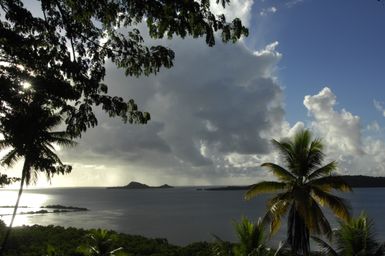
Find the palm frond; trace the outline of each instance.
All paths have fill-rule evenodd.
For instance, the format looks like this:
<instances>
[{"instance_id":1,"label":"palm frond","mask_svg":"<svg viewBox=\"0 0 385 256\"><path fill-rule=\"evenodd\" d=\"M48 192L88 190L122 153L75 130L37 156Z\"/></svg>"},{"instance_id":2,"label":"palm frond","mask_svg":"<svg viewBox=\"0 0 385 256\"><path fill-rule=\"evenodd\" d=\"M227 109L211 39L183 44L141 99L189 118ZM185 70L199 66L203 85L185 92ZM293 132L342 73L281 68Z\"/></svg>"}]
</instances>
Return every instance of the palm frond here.
<instances>
[{"instance_id":1,"label":"palm frond","mask_svg":"<svg viewBox=\"0 0 385 256\"><path fill-rule=\"evenodd\" d=\"M331 256L339 256L339 255L328 243L321 239L317 237L313 236L310 237L317 243L321 250L322 255Z\"/></svg>"},{"instance_id":2,"label":"palm frond","mask_svg":"<svg viewBox=\"0 0 385 256\"><path fill-rule=\"evenodd\" d=\"M284 181L292 181L296 179L296 177L284 168L276 164L270 163L264 163L260 166L265 167L267 167L269 170L273 172L273 173L279 180Z\"/></svg>"},{"instance_id":3,"label":"palm frond","mask_svg":"<svg viewBox=\"0 0 385 256\"><path fill-rule=\"evenodd\" d=\"M285 202L290 203L292 202L294 197L292 191L284 191L286 192L279 193L275 196L267 201L267 206L271 208L274 204L281 203Z\"/></svg>"},{"instance_id":4,"label":"palm frond","mask_svg":"<svg viewBox=\"0 0 385 256\"><path fill-rule=\"evenodd\" d=\"M295 165L293 166L296 171L297 175L302 176L306 176L308 171L308 152L309 146L311 142L311 135L309 131L307 130L303 130L301 131L296 133L293 140L292 140L294 152Z\"/></svg>"},{"instance_id":5,"label":"palm frond","mask_svg":"<svg viewBox=\"0 0 385 256\"><path fill-rule=\"evenodd\" d=\"M287 184L282 182L268 181L264 181L253 185L252 186L246 193L244 197L245 197L246 200L249 200L254 197L260 194L272 192L274 192L285 189L287 185Z\"/></svg>"},{"instance_id":6,"label":"palm frond","mask_svg":"<svg viewBox=\"0 0 385 256\"><path fill-rule=\"evenodd\" d=\"M329 221L327 220L318 204L313 198L311 198L306 213L305 212L306 217L305 219L309 230L313 231L313 233L326 235L330 240L332 236L332 230Z\"/></svg>"},{"instance_id":7,"label":"palm frond","mask_svg":"<svg viewBox=\"0 0 385 256\"><path fill-rule=\"evenodd\" d=\"M306 167L307 169L307 173L313 170L322 164L324 157L323 149L323 145L321 139L316 139L311 142L309 147L308 149L306 163L307 161L307 165Z\"/></svg>"},{"instance_id":8,"label":"palm frond","mask_svg":"<svg viewBox=\"0 0 385 256\"><path fill-rule=\"evenodd\" d=\"M30 169L29 167L28 169L25 173L25 183L26 185L35 184L37 180L38 176L38 174L37 169L33 167L33 164Z\"/></svg>"},{"instance_id":9,"label":"palm frond","mask_svg":"<svg viewBox=\"0 0 385 256\"><path fill-rule=\"evenodd\" d=\"M374 256L384 256L385 254L385 243L381 243L374 254Z\"/></svg>"},{"instance_id":10,"label":"palm frond","mask_svg":"<svg viewBox=\"0 0 385 256\"><path fill-rule=\"evenodd\" d=\"M231 243L223 240L219 237L215 235L212 236L216 239L215 240L211 247L211 251L213 255L214 256L234 256L233 251L232 252L233 247Z\"/></svg>"},{"instance_id":11,"label":"palm frond","mask_svg":"<svg viewBox=\"0 0 385 256\"><path fill-rule=\"evenodd\" d=\"M349 220L350 218L350 210L348 204L344 199L334 195L328 193L318 188L314 187L312 189L312 196L316 201L322 205L326 205L332 210L334 214L343 220Z\"/></svg>"},{"instance_id":12,"label":"palm frond","mask_svg":"<svg viewBox=\"0 0 385 256\"><path fill-rule=\"evenodd\" d=\"M248 255L254 250L264 248L265 244L264 226L260 218L256 223L249 221L246 217L242 217L241 222L235 222L234 224L239 241L239 245L238 250L242 255Z\"/></svg>"},{"instance_id":13,"label":"palm frond","mask_svg":"<svg viewBox=\"0 0 385 256\"><path fill-rule=\"evenodd\" d=\"M54 136L50 136L50 138L46 140L48 141L46 142L55 143L61 146L71 147L76 145L78 143L70 139L66 138L58 137Z\"/></svg>"},{"instance_id":14,"label":"palm frond","mask_svg":"<svg viewBox=\"0 0 385 256\"><path fill-rule=\"evenodd\" d=\"M49 148L50 147L45 146L43 148L42 146L41 152L43 153L44 157L49 159L54 163L58 165L63 165L62 161L61 160L54 151Z\"/></svg>"},{"instance_id":15,"label":"palm frond","mask_svg":"<svg viewBox=\"0 0 385 256\"><path fill-rule=\"evenodd\" d=\"M316 178L318 178L322 176L330 175L337 167L337 162L335 161L333 161L328 164L312 172L307 178L308 180L312 180Z\"/></svg>"},{"instance_id":16,"label":"palm frond","mask_svg":"<svg viewBox=\"0 0 385 256\"><path fill-rule=\"evenodd\" d=\"M17 162L20 157L17 150L15 149L13 149L7 153L1 160L1 165L3 165L11 167L12 166Z\"/></svg>"},{"instance_id":17,"label":"palm frond","mask_svg":"<svg viewBox=\"0 0 385 256\"><path fill-rule=\"evenodd\" d=\"M314 186L326 191L330 191L331 189L340 190L338 191L348 192L352 191L351 187L350 186L342 177L338 176L325 176L327 177L316 178L318 179L313 179L307 183L310 186Z\"/></svg>"},{"instance_id":18,"label":"palm frond","mask_svg":"<svg viewBox=\"0 0 385 256\"><path fill-rule=\"evenodd\" d=\"M280 152L284 158L286 162L289 166L290 167L292 162L294 161L294 154L292 144L290 143L291 142L286 140L278 141L273 139L271 142Z\"/></svg>"},{"instance_id":19,"label":"palm frond","mask_svg":"<svg viewBox=\"0 0 385 256\"><path fill-rule=\"evenodd\" d=\"M373 230L373 221L367 217L367 215L361 212L361 215L346 222L340 222L340 228L335 232L336 242L337 247L341 254L346 255L375 255L377 253L382 256L384 252L382 246L376 241L375 236Z\"/></svg>"},{"instance_id":20,"label":"palm frond","mask_svg":"<svg viewBox=\"0 0 385 256\"><path fill-rule=\"evenodd\" d=\"M281 220L284 216L287 213L288 209L291 205L290 201L281 200L271 204L268 206L268 210L264 216L262 220L263 225L270 225L270 234L272 235L276 233L279 229L281 225ZM272 201L271 199L270 202Z\"/></svg>"},{"instance_id":21,"label":"palm frond","mask_svg":"<svg viewBox=\"0 0 385 256\"><path fill-rule=\"evenodd\" d=\"M277 233L281 226L282 221L280 217L273 215L272 215L270 223L270 234L271 236Z\"/></svg>"},{"instance_id":22,"label":"palm frond","mask_svg":"<svg viewBox=\"0 0 385 256\"><path fill-rule=\"evenodd\" d=\"M9 141L5 140L0 140L0 150L3 150L9 147L11 147L11 145Z\"/></svg>"}]
</instances>

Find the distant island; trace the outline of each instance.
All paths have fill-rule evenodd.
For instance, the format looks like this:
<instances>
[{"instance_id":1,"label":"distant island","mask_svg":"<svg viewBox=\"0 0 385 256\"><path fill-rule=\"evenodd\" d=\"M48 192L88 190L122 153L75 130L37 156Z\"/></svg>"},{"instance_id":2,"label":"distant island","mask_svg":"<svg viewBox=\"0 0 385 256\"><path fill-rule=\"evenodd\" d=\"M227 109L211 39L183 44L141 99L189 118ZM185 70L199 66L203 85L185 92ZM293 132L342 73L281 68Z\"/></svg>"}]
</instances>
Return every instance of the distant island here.
<instances>
[{"instance_id":1,"label":"distant island","mask_svg":"<svg viewBox=\"0 0 385 256\"><path fill-rule=\"evenodd\" d=\"M133 181L131 182L125 186L107 187L107 189L166 189L173 188L173 187L167 184L166 184L159 186L151 186L141 183Z\"/></svg>"},{"instance_id":2,"label":"distant island","mask_svg":"<svg viewBox=\"0 0 385 256\"><path fill-rule=\"evenodd\" d=\"M359 175L342 175L344 176L340 176L353 188L366 188L381 187L385 187L385 177L378 177ZM248 185L246 186L227 186L211 188L198 189L201 190L213 191L234 190L246 190L250 189L252 185Z\"/></svg>"},{"instance_id":3,"label":"distant island","mask_svg":"<svg viewBox=\"0 0 385 256\"><path fill-rule=\"evenodd\" d=\"M40 210L34 211L25 211L17 213L19 215L25 215L38 214L57 213L67 213L71 212L90 211L86 208L69 206L57 205L48 205L46 206L42 206L41 205ZM14 208L14 206L0 206L0 210L2 208ZM26 209L33 207L24 206L21 206L17 208L21 208ZM1 214L0 216L13 215L11 214Z\"/></svg>"}]
</instances>

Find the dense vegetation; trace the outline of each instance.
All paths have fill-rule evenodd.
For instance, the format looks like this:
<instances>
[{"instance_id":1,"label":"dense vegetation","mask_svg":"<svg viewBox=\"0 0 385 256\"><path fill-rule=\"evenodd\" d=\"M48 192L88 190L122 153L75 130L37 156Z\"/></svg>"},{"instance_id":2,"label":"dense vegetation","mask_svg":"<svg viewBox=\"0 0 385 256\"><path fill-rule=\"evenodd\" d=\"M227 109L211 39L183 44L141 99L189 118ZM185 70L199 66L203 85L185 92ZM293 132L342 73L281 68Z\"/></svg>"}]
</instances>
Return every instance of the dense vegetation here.
<instances>
[{"instance_id":1,"label":"dense vegetation","mask_svg":"<svg viewBox=\"0 0 385 256\"><path fill-rule=\"evenodd\" d=\"M35 225L33 226L26 226L13 228L7 247L7 249L4 255L20 256L25 255L32 256L53 255L80 256L85 255L80 248L90 244L89 234L96 231L73 228L65 228L58 226L41 226ZM164 255L177 256L206 256L211 255L211 244L204 242L194 243L184 247L169 244L166 239L151 239L135 235L130 235L108 231L108 237L111 238L109 246L112 248L123 248L123 252L130 256L141 256L145 255L158 256ZM0 228L3 235L5 227Z\"/></svg>"}]
</instances>

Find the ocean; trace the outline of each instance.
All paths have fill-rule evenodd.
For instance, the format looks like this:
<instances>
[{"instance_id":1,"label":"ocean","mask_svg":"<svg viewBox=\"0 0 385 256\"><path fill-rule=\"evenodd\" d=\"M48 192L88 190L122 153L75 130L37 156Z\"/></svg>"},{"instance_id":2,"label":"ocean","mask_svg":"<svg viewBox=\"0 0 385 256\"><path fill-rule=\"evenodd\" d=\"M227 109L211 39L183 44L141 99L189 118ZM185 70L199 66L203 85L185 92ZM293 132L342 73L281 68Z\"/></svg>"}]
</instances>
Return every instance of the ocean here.
<instances>
[{"instance_id":1,"label":"ocean","mask_svg":"<svg viewBox=\"0 0 385 256\"><path fill-rule=\"evenodd\" d=\"M67 206L84 207L90 210L85 212L37 214L29 215L17 215L14 226L27 225L58 225L68 227L87 228L102 228L130 234L135 234L153 238L166 238L171 244L184 245L199 241L213 241L215 235L225 240L236 241L233 225L234 221L239 221L243 215L254 221L265 214L265 203L269 195L260 196L248 201L243 200L244 191L209 191L199 190L195 187L180 187L172 189L129 190L119 189L91 188L58 188L25 190L19 206L25 206L30 208L19 208L20 212L39 210L40 206L58 204ZM350 202L353 214L357 215L364 211L374 220L377 237L381 240L385 240L385 188L357 188L351 193L340 194ZM14 205L16 198L17 190L1 189L0 206ZM1 219L7 223L10 217L11 208L0 208ZM272 240L276 242L285 239L285 225L283 221L283 228ZM326 211L328 218L334 227L337 227L337 222L330 212Z\"/></svg>"}]
</instances>

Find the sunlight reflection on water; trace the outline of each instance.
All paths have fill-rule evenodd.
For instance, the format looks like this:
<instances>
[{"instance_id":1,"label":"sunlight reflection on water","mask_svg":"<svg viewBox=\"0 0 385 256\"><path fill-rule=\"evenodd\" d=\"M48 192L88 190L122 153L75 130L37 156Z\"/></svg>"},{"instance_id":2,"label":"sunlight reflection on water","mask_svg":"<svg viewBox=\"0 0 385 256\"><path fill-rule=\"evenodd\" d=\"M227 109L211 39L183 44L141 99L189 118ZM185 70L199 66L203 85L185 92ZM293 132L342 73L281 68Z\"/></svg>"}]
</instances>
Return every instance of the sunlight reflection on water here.
<instances>
[{"instance_id":1,"label":"sunlight reflection on water","mask_svg":"<svg viewBox=\"0 0 385 256\"><path fill-rule=\"evenodd\" d=\"M46 194L32 193L23 193L20 200L19 207L17 212L20 213L32 211L39 211L41 206L45 206L50 196ZM13 207L16 203L18 191L16 190L2 190L0 200L0 214L1 220L5 222L6 225L8 225L11 219L11 215L13 211ZM31 214L18 214L15 218L13 226L29 225L34 224L29 221Z\"/></svg>"}]
</instances>

